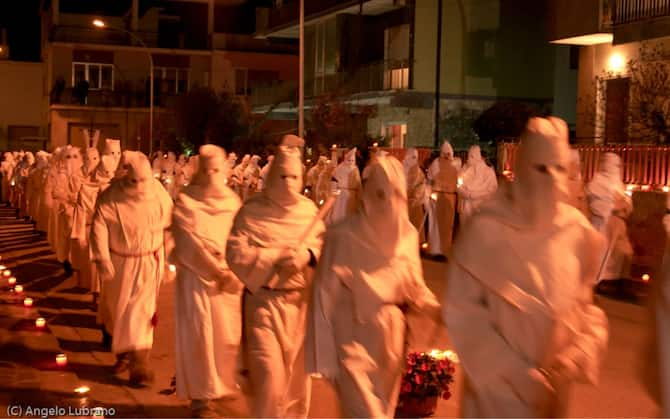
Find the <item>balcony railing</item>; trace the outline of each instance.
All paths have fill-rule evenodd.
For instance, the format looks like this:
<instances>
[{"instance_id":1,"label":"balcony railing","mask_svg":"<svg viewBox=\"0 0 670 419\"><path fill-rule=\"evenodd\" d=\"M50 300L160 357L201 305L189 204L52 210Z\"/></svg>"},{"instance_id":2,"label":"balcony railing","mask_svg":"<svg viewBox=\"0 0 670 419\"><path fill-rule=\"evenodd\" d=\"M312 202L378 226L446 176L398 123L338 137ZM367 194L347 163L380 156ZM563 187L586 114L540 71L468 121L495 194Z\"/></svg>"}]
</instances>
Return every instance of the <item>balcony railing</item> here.
<instances>
[{"instance_id":1,"label":"balcony railing","mask_svg":"<svg viewBox=\"0 0 670 419\"><path fill-rule=\"evenodd\" d=\"M670 16L670 0L609 0L613 5L611 8L613 25L619 25L656 18Z\"/></svg>"},{"instance_id":2,"label":"balcony railing","mask_svg":"<svg viewBox=\"0 0 670 419\"><path fill-rule=\"evenodd\" d=\"M605 146L583 145L578 145L574 147L580 152L582 167L582 176L585 182L590 181L597 170L601 155L607 152L617 153L621 158L622 162L623 182L629 184L644 188L663 187L670 184L670 147L643 145L609 145ZM513 171L517 152L517 143L501 143L498 147L498 167L500 172Z\"/></svg>"},{"instance_id":3,"label":"balcony railing","mask_svg":"<svg viewBox=\"0 0 670 419\"><path fill-rule=\"evenodd\" d=\"M305 82L305 97L313 97L331 93L339 95L348 95L360 93L395 90L404 90L409 88L410 60L387 60L366 65L352 71L321 75ZM251 87L251 97L253 105L267 105L275 103L295 100L297 96L297 82L284 82L268 86Z\"/></svg>"},{"instance_id":4,"label":"balcony railing","mask_svg":"<svg viewBox=\"0 0 670 419\"><path fill-rule=\"evenodd\" d=\"M149 94L148 90L133 88L115 87L115 90L101 89L95 90L93 89L89 90L84 99L72 88L66 88L59 96L52 93L50 101L51 105L73 105L89 107L112 107L135 108L149 107ZM179 96L178 94L162 92L156 91L154 97L154 106L159 107L169 107L173 105Z\"/></svg>"},{"instance_id":5,"label":"balcony railing","mask_svg":"<svg viewBox=\"0 0 670 419\"><path fill-rule=\"evenodd\" d=\"M55 42L81 43L115 45L136 45L138 44L129 34L115 30L106 30L75 26L57 26L52 28L50 36L50 41ZM133 32L138 37L149 47L158 47L158 34L149 32Z\"/></svg>"}]
</instances>

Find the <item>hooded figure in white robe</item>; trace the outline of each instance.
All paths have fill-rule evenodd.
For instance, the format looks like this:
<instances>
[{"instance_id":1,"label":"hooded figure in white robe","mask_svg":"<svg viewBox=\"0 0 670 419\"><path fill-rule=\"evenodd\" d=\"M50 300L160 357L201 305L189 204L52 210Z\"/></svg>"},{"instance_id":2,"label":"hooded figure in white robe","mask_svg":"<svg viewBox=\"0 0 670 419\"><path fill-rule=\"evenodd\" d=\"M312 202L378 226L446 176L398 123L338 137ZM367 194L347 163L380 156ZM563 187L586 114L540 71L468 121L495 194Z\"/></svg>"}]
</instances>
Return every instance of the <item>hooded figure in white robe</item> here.
<instances>
[{"instance_id":1,"label":"hooded figure in white robe","mask_svg":"<svg viewBox=\"0 0 670 419\"><path fill-rule=\"evenodd\" d=\"M357 209L360 201L361 185L360 173L356 161L356 150L358 149L354 148L345 154L343 162L334 170L332 177L332 190L340 190L327 221L329 225L335 223L349 215L353 214Z\"/></svg>"},{"instance_id":2,"label":"hooded figure in white robe","mask_svg":"<svg viewBox=\"0 0 670 419\"><path fill-rule=\"evenodd\" d=\"M54 252L56 248L56 240L58 225L58 205L53 195L54 189L59 182L63 182L65 177L60 175L65 172L65 148L59 147L54 150L52 158L50 160L43 192L43 199L45 207L46 217L46 225L47 241Z\"/></svg>"},{"instance_id":3,"label":"hooded figure in white robe","mask_svg":"<svg viewBox=\"0 0 670 419\"><path fill-rule=\"evenodd\" d=\"M172 152L168 152L167 157L163 158L161 165L161 173L160 180L163 185L168 193L171 197L175 195L175 179L177 162L176 161L176 155Z\"/></svg>"},{"instance_id":4,"label":"hooded figure in white robe","mask_svg":"<svg viewBox=\"0 0 670 419\"><path fill-rule=\"evenodd\" d=\"M670 290L670 240L667 240L660 273L651 283L652 291L649 299L651 315L648 332L648 338L646 351L640 353L639 357L642 365L640 369L642 382L647 392L660 408L660 417L670 417ZM670 193L666 197L666 214L663 219L664 228L666 233L666 237L670 237Z\"/></svg>"},{"instance_id":5,"label":"hooded figure in white robe","mask_svg":"<svg viewBox=\"0 0 670 419\"><path fill-rule=\"evenodd\" d=\"M77 198L71 237L82 250L83 254L86 255L88 271L80 270L81 285L87 286L93 294L95 302L101 288L100 279L95 264L90 263L90 246L89 239L98 195L107 188L114 177L118 167L119 161L116 156L117 140L106 140L106 144L98 163L82 185ZM89 159L88 168L95 162L93 151ZM107 347L112 343L107 341Z\"/></svg>"},{"instance_id":6,"label":"hooded figure in white robe","mask_svg":"<svg viewBox=\"0 0 670 419\"><path fill-rule=\"evenodd\" d=\"M0 164L0 174L2 177L1 185L2 201L8 203L10 200L11 178L12 178L13 172L15 166L14 157L11 152L5 152L3 155L3 160Z\"/></svg>"},{"instance_id":7,"label":"hooded figure in white robe","mask_svg":"<svg viewBox=\"0 0 670 419\"><path fill-rule=\"evenodd\" d=\"M425 220L425 216L424 205L427 199L428 190L426 186L426 178L420 165L418 151L414 147L407 150L403 163L404 172L407 182L407 193L408 215L411 223L419 233L419 243L425 242L425 229L423 225Z\"/></svg>"},{"instance_id":8,"label":"hooded figure in white robe","mask_svg":"<svg viewBox=\"0 0 670 419\"><path fill-rule=\"evenodd\" d=\"M600 276L599 280L617 280L630 278L630 271L634 252L628 237L626 222L633 210L632 201L630 197L626 195L621 173L621 160L619 156L613 153L605 153L601 159L598 171L588 185L586 191L590 209L592 214L591 219L593 226L606 237L608 244L607 257Z\"/></svg>"},{"instance_id":9,"label":"hooded figure in white robe","mask_svg":"<svg viewBox=\"0 0 670 419\"><path fill-rule=\"evenodd\" d=\"M450 142L445 142L441 148L440 156L434 160L428 170L427 177L431 187L431 195L435 198L428 203L434 207L429 210L429 217L433 217L434 220L431 225L437 224L437 228L429 229L429 235L439 235L438 239L429 240L430 245L429 250L430 254L447 256L451 248L453 237L454 222L455 218L458 176L458 169L454 162L454 152Z\"/></svg>"},{"instance_id":10,"label":"hooded figure in white robe","mask_svg":"<svg viewBox=\"0 0 670 419\"><path fill-rule=\"evenodd\" d=\"M242 161L236 166L234 168L231 175L231 181L230 186L242 199L243 195L244 179L244 174L249 163L252 157L248 154L243 156Z\"/></svg>"},{"instance_id":11,"label":"hooded figure in white robe","mask_svg":"<svg viewBox=\"0 0 670 419\"><path fill-rule=\"evenodd\" d=\"M257 191L260 176L261 168L259 164L260 160L260 156L255 155L251 157L251 158L244 172L243 179L242 192L243 190L242 200L245 201Z\"/></svg>"},{"instance_id":12,"label":"hooded figure in white robe","mask_svg":"<svg viewBox=\"0 0 670 419\"><path fill-rule=\"evenodd\" d=\"M36 229L39 231L44 226L40 223L43 193L42 192L46 175L46 169L48 165L48 153L39 150L36 155L36 163L30 171L27 182L26 189L28 204L27 212L29 217L34 221Z\"/></svg>"},{"instance_id":13,"label":"hooded figure in white robe","mask_svg":"<svg viewBox=\"0 0 670 419\"><path fill-rule=\"evenodd\" d=\"M179 193L186 187L190 184L192 178L195 173L194 167L194 163L190 159L182 164L178 164L176 169L174 194L171 198L176 199Z\"/></svg>"},{"instance_id":14,"label":"hooded figure in white robe","mask_svg":"<svg viewBox=\"0 0 670 419\"><path fill-rule=\"evenodd\" d=\"M210 400L237 395L236 372L234 366L237 360L241 331L241 300L244 286L228 267L225 255L227 239L235 216L241 205L241 201L233 191L226 186L229 171L224 150L214 145L205 145L200 148L199 168L193 182L183 190L176 200L173 216L172 230L175 242L172 258L177 266L176 291L176 383L178 397L192 400L193 415L202 416L203 411L210 410L206 404Z\"/></svg>"},{"instance_id":15,"label":"hooded figure in white robe","mask_svg":"<svg viewBox=\"0 0 670 419\"><path fill-rule=\"evenodd\" d=\"M73 147L68 145L62 152L64 156L64 170L58 174L57 181L53 188L53 195L57 210L57 217L58 217L55 242L55 251L57 259L64 264L65 271L68 275L72 273L71 256L71 232L73 223L74 211L79 190L84 180L82 171L83 161L79 147Z\"/></svg>"},{"instance_id":16,"label":"hooded figure in white robe","mask_svg":"<svg viewBox=\"0 0 670 419\"><path fill-rule=\"evenodd\" d=\"M305 326L311 281L307 266L315 266L321 250L324 224L317 216L318 210L312 201L302 195L303 177L302 152L303 140L294 136L286 136L276 155L268 177L267 186L263 192L255 195L244 204L236 218L229 239L226 254L229 266L246 287L243 302L242 363L248 371L251 413L252 417L306 417L309 410L311 382L304 370L304 344Z\"/></svg>"},{"instance_id":17,"label":"hooded figure in white robe","mask_svg":"<svg viewBox=\"0 0 670 419\"><path fill-rule=\"evenodd\" d=\"M71 241L71 260L72 266L77 272L79 286L86 289L92 290L95 271L90 261L87 231L90 232L90 224L91 224L94 201L89 203L90 207L88 208L83 205L82 198L82 192L87 186L91 185L95 171L100 163L100 156L97 148L91 147L85 151L82 169L81 183L78 190L75 195L75 200L73 208L72 222L72 226L69 233Z\"/></svg>"},{"instance_id":18,"label":"hooded figure in white robe","mask_svg":"<svg viewBox=\"0 0 670 419\"><path fill-rule=\"evenodd\" d=\"M316 164L308 170L306 177L305 186L309 192L308 196L314 201L317 202L317 195L316 190L320 175L324 170L327 164L327 157L321 155L318 159Z\"/></svg>"},{"instance_id":19,"label":"hooded figure in white robe","mask_svg":"<svg viewBox=\"0 0 670 419\"><path fill-rule=\"evenodd\" d=\"M270 155L267 159L267 162L263 167L260 172L259 182L257 191L261 191L266 188L265 187L270 169L274 160L274 155Z\"/></svg>"},{"instance_id":20,"label":"hooded figure in white robe","mask_svg":"<svg viewBox=\"0 0 670 419\"><path fill-rule=\"evenodd\" d=\"M13 176L16 192L14 196L15 200L15 206L19 211L19 217L26 217L28 208L27 191L27 185L30 172L35 162L35 158L33 152L26 152L21 160L17 165L14 171Z\"/></svg>"},{"instance_id":21,"label":"hooded figure in white robe","mask_svg":"<svg viewBox=\"0 0 670 419\"><path fill-rule=\"evenodd\" d=\"M570 151L570 161L568 169L568 203L577 209L589 219L591 218L590 210L589 210L585 187L582 176L581 167L580 154L578 150L572 149Z\"/></svg>"},{"instance_id":22,"label":"hooded figure in white robe","mask_svg":"<svg viewBox=\"0 0 670 419\"><path fill-rule=\"evenodd\" d=\"M579 211L563 202L567 188L568 142L568 124L557 118L532 118L521 137L515 169L515 182L500 187L497 194L479 210L463 228L455 245L447 270L447 286L444 305L444 319L465 375L460 413L464 417L565 417L570 390L574 382L596 383L607 346L608 329L606 315L593 302L593 288L605 248L602 238Z\"/></svg>"},{"instance_id":23,"label":"hooded figure in white robe","mask_svg":"<svg viewBox=\"0 0 670 419\"><path fill-rule=\"evenodd\" d=\"M111 351L117 355L116 373L130 369L130 385L145 385L153 380L153 376L147 367L149 352L152 346L156 316L157 299L164 271L166 230L171 225L172 201L158 181L154 179L148 159L142 153L126 151L123 156L124 178L114 182L98 197L91 230L90 241L92 260L96 265L102 283L98 311L98 321L104 325L104 334L111 335Z\"/></svg>"},{"instance_id":24,"label":"hooded figure in white robe","mask_svg":"<svg viewBox=\"0 0 670 419\"><path fill-rule=\"evenodd\" d=\"M319 174L316 186L315 197L314 202L320 207L326 202L328 198L332 193L332 180L333 174L336 168L336 164L331 160L326 160L326 162Z\"/></svg>"},{"instance_id":25,"label":"hooded figure in white robe","mask_svg":"<svg viewBox=\"0 0 670 419\"><path fill-rule=\"evenodd\" d=\"M314 292L306 344L307 372L320 374L332 382L337 392L344 417L393 417L399 396L401 380L406 368L406 352L408 340L406 313L422 313L433 320L435 326L440 324L441 311L438 301L424 283L417 231L410 222L407 212L407 189L402 165L393 157L376 157L363 173L362 207L359 212L329 229L314 281Z\"/></svg>"},{"instance_id":26,"label":"hooded figure in white robe","mask_svg":"<svg viewBox=\"0 0 670 419\"><path fill-rule=\"evenodd\" d=\"M493 168L488 166L482 157L480 146L474 145L469 150L467 162L460 174L460 185L457 190L458 196L458 206L460 217L460 222L464 223L479 207L484 202L497 190L497 180L495 172Z\"/></svg>"}]
</instances>

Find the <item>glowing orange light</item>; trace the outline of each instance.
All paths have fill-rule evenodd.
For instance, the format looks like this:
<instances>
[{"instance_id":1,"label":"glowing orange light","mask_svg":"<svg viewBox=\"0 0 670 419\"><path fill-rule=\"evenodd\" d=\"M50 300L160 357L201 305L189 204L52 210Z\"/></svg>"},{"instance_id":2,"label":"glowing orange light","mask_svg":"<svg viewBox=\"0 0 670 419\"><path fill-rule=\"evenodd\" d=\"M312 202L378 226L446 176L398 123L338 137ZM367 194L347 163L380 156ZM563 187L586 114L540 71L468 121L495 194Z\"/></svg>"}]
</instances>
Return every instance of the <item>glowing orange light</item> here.
<instances>
[{"instance_id":1,"label":"glowing orange light","mask_svg":"<svg viewBox=\"0 0 670 419\"><path fill-rule=\"evenodd\" d=\"M17 285L14 287L14 291L17 293L22 293L23 291L23 287L21 285Z\"/></svg>"},{"instance_id":2,"label":"glowing orange light","mask_svg":"<svg viewBox=\"0 0 670 419\"><path fill-rule=\"evenodd\" d=\"M644 282L648 282L650 279L650 275L646 274L644 274L643 276L642 274L642 279Z\"/></svg>"},{"instance_id":3,"label":"glowing orange light","mask_svg":"<svg viewBox=\"0 0 670 419\"><path fill-rule=\"evenodd\" d=\"M61 367L66 366L67 364L67 356L64 354L58 354L56 357L56 364Z\"/></svg>"},{"instance_id":4,"label":"glowing orange light","mask_svg":"<svg viewBox=\"0 0 670 419\"><path fill-rule=\"evenodd\" d=\"M422 249L428 249L428 243L423 243L421 246Z\"/></svg>"},{"instance_id":5,"label":"glowing orange light","mask_svg":"<svg viewBox=\"0 0 670 419\"><path fill-rule=\"evenodd\" d=\"M33 299L31 298L25 298L23 302L24 306L27 307L32 307L33 303Z\"/></svg>"},{"instance_id":6,"label":"glowing orange light","mask_svg":"<svg viewBox=\"0 0 670 419\"><path fill-rule=\"evenodd\" d=\"M6 270L1 274L5 277L11 277L11 272L10 270Z\"/></svg>"},{"instance_id":7,"label":"glowing orange light","mask_svg":"<svg viewBox=\"0 0 670 419\"><path fill-rule=\"evenodd\" d=\"M8 280L8 282L10 285L14 285L16 282L17 281L15 277L10 277Z\"/></svg>"},{"instance_id":8,"label":"glowing orange light","mask_svg":"<svg viewBox=\"0 0 670 419\"><path fill-rule=\"evenodd\" d=\"M44 318L37 318L35 322L35 326L40 329L44 328L46 324L46 322Z\"/></svg>"},{"instance_id":9,"label":"glowing orange light","mask_svg":"<svg viewBox=\"0 0 670 419\"><path fill-rule=\"evenodd\" d=\"M664 186L662 189L662 191L666 193L670 192L670 187L668 186Z\"/></svg>"}]
</instances>

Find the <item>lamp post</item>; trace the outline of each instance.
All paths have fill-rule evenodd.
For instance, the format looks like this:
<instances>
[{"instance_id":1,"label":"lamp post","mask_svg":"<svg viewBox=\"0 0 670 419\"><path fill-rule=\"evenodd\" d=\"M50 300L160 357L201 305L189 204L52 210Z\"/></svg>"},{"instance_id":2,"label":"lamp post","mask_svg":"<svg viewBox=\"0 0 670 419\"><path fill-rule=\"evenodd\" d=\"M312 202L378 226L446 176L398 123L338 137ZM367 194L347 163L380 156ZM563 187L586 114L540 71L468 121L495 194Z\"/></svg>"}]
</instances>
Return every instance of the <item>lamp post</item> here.
<instances>
[{"instance_id":1,"label":"lamp post","mask_svg":"<svg viewBox=\"0 0 670 419\"><path fill-rule=\"evenodd\" d=\"M131 36L131 38L138 42L147 52L150 63L150 96L149 137L150 141L149 148L149 156L151 156L153 152L153 128L154 98L154 61L150 49L143 41L143 40L133 33L123 28L117 27L109 26L103 21L99 19L95 19L93 22L94 26L102 29L107 28L125 33Z\"/></svg>"},{"instance_id":2,"label":"lamp post","mask_svg":"<svg viewBox=\"0 0 670 419\"><path fill-rule=\"evenodd\" d=\"M298 115L298 136L302 138L304 134L304 0L300 0L299 27L299 82Z\"/></svg>"}]
</instances>

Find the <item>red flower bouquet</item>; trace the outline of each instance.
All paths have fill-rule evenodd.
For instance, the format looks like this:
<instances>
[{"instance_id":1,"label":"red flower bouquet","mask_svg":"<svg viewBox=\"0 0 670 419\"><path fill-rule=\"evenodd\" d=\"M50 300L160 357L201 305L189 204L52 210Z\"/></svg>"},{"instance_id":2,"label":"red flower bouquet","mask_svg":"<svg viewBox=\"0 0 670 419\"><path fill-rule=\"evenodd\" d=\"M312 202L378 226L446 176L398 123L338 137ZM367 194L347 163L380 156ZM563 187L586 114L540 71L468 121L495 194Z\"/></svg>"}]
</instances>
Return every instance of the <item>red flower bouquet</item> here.
<instances>
[{"instance_id":1,"label":"red flower bouquet","mask_svg":"<svg viewBox=\"0 0 670 419\"><path fill-rule=\"evenodd\" d=\"M407 355L406 370L402 380L400 394L395 417L424 417L434 415L438 398L448 399L452 396L449 387L454 380L455 367L453 362L456 358L454 353L450 351L443 352L434 350L429 353L412 352Z\"/></svg>"}]
</instances>

